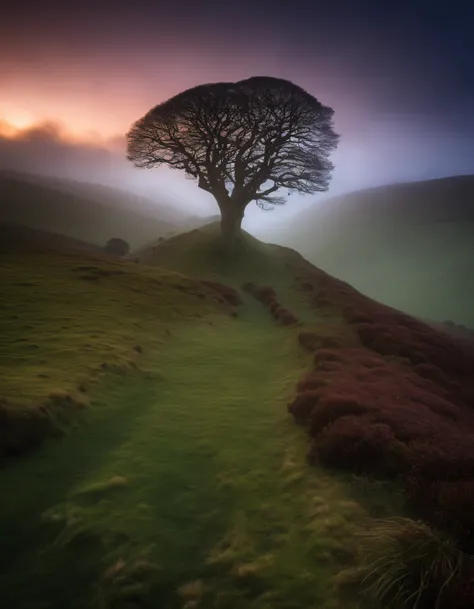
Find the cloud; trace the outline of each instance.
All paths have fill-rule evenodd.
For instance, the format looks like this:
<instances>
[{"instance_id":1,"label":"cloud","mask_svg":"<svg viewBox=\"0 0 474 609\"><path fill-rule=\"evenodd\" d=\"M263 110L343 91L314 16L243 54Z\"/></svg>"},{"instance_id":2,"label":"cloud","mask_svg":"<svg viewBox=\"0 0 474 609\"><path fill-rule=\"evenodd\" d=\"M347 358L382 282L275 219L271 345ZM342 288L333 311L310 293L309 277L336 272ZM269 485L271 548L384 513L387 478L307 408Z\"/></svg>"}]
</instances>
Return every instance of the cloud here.
<instances>
[{"instance_id":1,"label":"cloud","mask_svg":"<svg viewBox=\"0 0 474 609\"><path fill-rule=\"evenodd\" d=\"M215 203L208 194L199 190L193 182L185 179L182 175L167 169L148 170L135 169L125 156L126 145L124 136L117 136L106 139L93 138L79 140L73 139L63 124L53 121L36 124L25 129L15 130L4 121L0 125L0 170L5 170L44 175L107 185L144 195L160 203L167 203L189 213L207 215L215 213Z\"/></svg>"},{"instance_id":2,"label":"cloud","mask_svg":"<svg viewBox=\"0 0 474 609\"><path fill-rule=\"evenodd\" d=\"M0 139L0 168L12 170L73 178L79 175L96 174L98 167L104 167L111 163L112 153L104 147L98 146L91 143L69 141L67 132L62 124L54 122L48 122L37 124L22 130L15 130L9 129L7 124L3 122Z\"/></svg>"}]
</instances>

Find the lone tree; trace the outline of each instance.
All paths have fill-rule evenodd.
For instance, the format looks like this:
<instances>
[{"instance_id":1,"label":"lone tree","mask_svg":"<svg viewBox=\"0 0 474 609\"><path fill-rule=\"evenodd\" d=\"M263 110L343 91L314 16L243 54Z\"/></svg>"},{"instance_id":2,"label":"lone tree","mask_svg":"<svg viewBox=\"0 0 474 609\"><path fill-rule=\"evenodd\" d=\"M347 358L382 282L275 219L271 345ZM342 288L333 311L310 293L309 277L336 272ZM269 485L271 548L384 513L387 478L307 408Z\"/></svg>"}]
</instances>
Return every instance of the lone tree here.
<instances>
[{"instance_id":1,"label":"lone tree","mask_svg":"<svg viewBox=\"0 0 474 609\"><path fill-rule=\"evenodd\" d=\"M221 212L221 234L226 247L232 250L239 233L246 206L252 201L265 210L284 203L285 197L275 194L281 189L310 194L327 190L333 165L328 158L337 145L339 137L333 130L333 109L325 106L303 89L287 80L270 77L253 77L236 83L216 83L200 85L185 91L156 106L133 124L127 135L127 158L140 168L151 168L163 165L184 171L187 177L197 180L199 187L213 195Z\"/></svg>"}]
</instances>

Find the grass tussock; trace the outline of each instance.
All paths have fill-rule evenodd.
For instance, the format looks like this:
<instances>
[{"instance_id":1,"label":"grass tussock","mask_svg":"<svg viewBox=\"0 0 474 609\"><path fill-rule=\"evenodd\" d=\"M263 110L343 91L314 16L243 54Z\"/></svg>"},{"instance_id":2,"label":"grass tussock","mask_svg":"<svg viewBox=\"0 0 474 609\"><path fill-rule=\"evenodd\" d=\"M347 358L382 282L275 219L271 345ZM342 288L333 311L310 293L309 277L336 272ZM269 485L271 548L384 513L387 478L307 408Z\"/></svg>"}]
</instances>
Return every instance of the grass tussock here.
<instances>
[{"instance_id":1,"label":"grass tussock","mask_svg":"<svg viewBox=\"0 0 474 609\"><path fill-rule=\"evenodd\" d=\"M357 583L368 598L378 607L386 609L452 609L451 601L453 592L469 558L458 549L452 539L422 522L407 518L398 518L379 521L375 521L371 527L357 535L360 565L356 569L343 573L339 577L340 583Z\"/></svg>"}]
</instances>

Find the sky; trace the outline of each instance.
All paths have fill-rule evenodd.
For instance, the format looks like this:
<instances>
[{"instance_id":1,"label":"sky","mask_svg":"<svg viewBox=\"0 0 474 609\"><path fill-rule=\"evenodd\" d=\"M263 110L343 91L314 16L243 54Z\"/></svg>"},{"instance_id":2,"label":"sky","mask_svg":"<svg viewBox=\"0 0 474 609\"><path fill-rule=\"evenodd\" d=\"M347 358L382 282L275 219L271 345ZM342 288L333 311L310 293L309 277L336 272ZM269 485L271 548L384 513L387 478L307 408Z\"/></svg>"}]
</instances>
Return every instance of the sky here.
<instances>
[{"instance_id":1,"label":"sky","mask_svg":"<svg viewBox=\"0 0 474 609\"><path fill-rule=\"evenodd\" d=\"M86 0L76 4L46 0L28 1L4 8L0 20L0 167L69 177L120 186L203 215L218 212L213 198L175 170L137 170L125 158L125 135L132 124L152 107L187 88L207 82L234 81L257 75L283 77L302 87L335 110L335 127L342 139L332 159L336 166L328 193L290 197L286 206L266 213L250 205L243 225L250 230L285 218L308 205L334 195L370 186L474 172L474 38L471 34L474 11L469 0L442 2L422 0L377 1L359 0L283 0L195 1L177 0L170 2Z\"/></svg>"}]
</instances>

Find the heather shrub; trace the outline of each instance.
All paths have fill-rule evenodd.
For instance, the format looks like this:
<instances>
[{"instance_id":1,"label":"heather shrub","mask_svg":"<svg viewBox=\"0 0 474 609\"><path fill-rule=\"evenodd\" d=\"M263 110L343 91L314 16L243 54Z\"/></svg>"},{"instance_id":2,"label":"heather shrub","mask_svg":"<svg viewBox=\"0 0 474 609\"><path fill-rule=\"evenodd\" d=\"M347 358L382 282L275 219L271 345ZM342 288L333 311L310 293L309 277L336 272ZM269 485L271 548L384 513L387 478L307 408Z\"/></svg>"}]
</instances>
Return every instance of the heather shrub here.
<instances>
[{"instance_id":1,"label":"heather shrub","mask_svg":"<svg viewBox=\"0 0 474 609\"><path fill-rule=\"evenodd\" d=\"M333 360L324 360L320 361L315 361L315 370L322 372L331 372L338 371L341 367L341 362Z\"/></svg>"},{"instance_id":2,"label":"heather shrub","mask_svg":"<svg viewBox=\"0 0 474 609\"><path fill-rule=\"evenodd\" d=\"M201 283L206 286L209 287L219 293L224 299L226 301L233 306L238 306L242 304L242 300L240 295L238 291L228 286L212 281L202 281Z\"/></svg>"},{"instance_id":3,"label":"heather shrub","mask_svg":"<svg viewBox=\"0 0 474 609\"><path fill-rule=\"evenodd\" d=\"M278 306L274 307L272 313L272 314L276 321L280 316L280 314L285 312L286 308L285 310L279 303Z\"/></svg>"},{"instance_id":4,"label":"heather shrub","mask_svg":"<svg viewBox=\"0 0 474 609\"><path fill-rule=\"evenodd\" d=\"M277 320L283 325L293 325L299 322L298 321L298 320L289 310L282 308L278 309L277 310Z\"/></svg>"},{"instance_id":5,"label":"heather shrub","mask_svg":"<svg viewBox=\"0 0 474 609\"><path fill-rule=\"evenodd\" d=\"M272 314L274 317L275 313L280 306L279 302L277 300L273 299L269 301L268 306L269 309L271 314Z\"/></svg>"},{"instance_id":6,"label":"heather shrub","mask_svg":"<svg viewBox=\"0 0 474 609\"><path fill-rule=\"evenodd\" d=\"M310 390L315 389L326 387L329 383L328 380L317 375L313 372L309 372L298 382L297 387L297 392L300 393Z\"/></svg>"},{"instance_id":7,"label":"heather shrub","mask_svg":"<svg viewBox=\"0 0 474 609\"><path fill-rule=\"evenodd\" d=\"M342 417L350 415L358 416L365 415L370 413L370 409L356 398L352 396L336 395L330 395L320 400L310 414L310 433L314 436L318 435L326 426Z\"/></svg>"},{"instance_id":8,"label":"heather shrub","mask_svg":"<svg viewBox=\"0 0 474 609\"><path fill-rule=\"evenodd\" d=\"M350 415L341 417L334 422L325 427L317 439L310 457L317 455L319 462L323 465L352 471L356 473L373 473L379 475L394 476L405 469L405 457L403 445L397 441L390 427L382 423L377 423L369 416L358 416Z\"/></svg>"},{"instance_id":9,"label":"heather shrub","mask_svg":"<svg viewBox=\"0 0 474 609\"><path fill-rule=\"evenodd\" d=\"M322 336L321 335L320 340L321 347L326 348L332 349L333 348L341 348L343 345L343 341L335 337L329 336Z\"/></svg>"},{"instance_id":10,"label":"heather shrub","mask_svg":"<svg viewBox=\"0 0 474 609\"><path fill-rule=\"evenodd\" d=\"M332 349L326 348L318 349L314 357L314 362L317 364L323 361L333 361L340 362L344 359L341 354L341 353Z\"/></svg>"},{"instance_id":11,"label":"heather shrub","mask_svg":"<svg viewBox=\"0 0 474 609\"><path fill-rule=\"evenodd\" d=\"M315 351L320 344L321 338L316 333L308 331L301 331L298 335L298 340L301 345L310 351Z\"/></svg>"},{"instance_id":12,"label":"heather shrub","mask_svg":"<svg viewBox=\"0 0 474 609\"><path fill-rule=\"evenodd\" d=\"M264 304L268 304L271 300L276 300L277 296L276 292L272 287L268 286L262 286L255 289L254 294L257 299Z\"/></svg>"},{"instance_id":13,"label":"heather shrub","mask_svg":"<svg viewBox=\"0 0 474 609\"><path fill-rule=\"evenodd\" d=\"M421 376L429 379L444 386L450 385L450 382L446 376L439 367L433 365L428 363L420 363L414 366L414 370Z\"/></svg>"},{"instance_id":14,"label":"heather shrub","mask_svg":"<svg viewBox=\"0 0 474 609\"><path fill-rule=\"evenodd\" d=\"M320 398L320 392L317 390L311 390L298 394L291 404L287 405L288 412L292 414L297 422L300 423L306 421L310 415L312 410L317 404Z\"/></svg>"},{"instance_id":15,"label":"heather shrub","mask_svg":"<svg viewBox=\"0 0 474 609\"><path fill-rule=\"evenodd\" d=\"M410 442L408 448L411 467L413 475L424 480L439 481L457 481L463 479L474 479L474 441L472 435L463 435L461 431L456 432L446 428L442 434L442 430L437 430L437 434L426 440L420 439Z\"/></svg>"}]
</instances>

